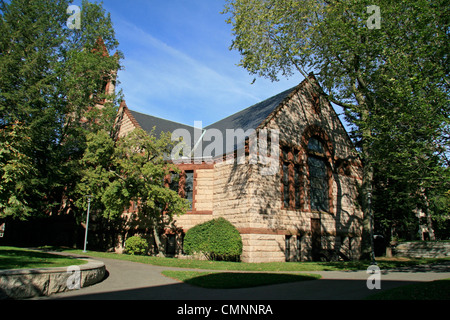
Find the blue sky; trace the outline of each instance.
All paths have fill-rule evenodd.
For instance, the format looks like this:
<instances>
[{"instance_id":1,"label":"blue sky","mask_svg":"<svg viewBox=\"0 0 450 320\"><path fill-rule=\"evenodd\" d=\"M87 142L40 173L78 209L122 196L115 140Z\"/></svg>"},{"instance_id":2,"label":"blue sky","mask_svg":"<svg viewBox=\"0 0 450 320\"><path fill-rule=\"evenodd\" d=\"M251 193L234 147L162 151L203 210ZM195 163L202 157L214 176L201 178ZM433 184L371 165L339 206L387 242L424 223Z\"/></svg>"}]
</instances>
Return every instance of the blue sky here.
<instances>
[{"instance_id":1,"label":"blue sky","mask_svg":"<svg viewBox=\"0 0 450 320\"><path fill-rule=\"evenodd\" d=\"M299 76L274 82L263 78L257 78L255 83L251 84L254 77L237 65L240 59L239 52L228 50L232 40L231 26L225 22L226 16L220 13L224 9L225 0L168 0L164 1L148 0L104 0L103 6L111 14L117 38L121 44L119 48L125 55L123 62L124 70L119 73L119 79L128 107L133 110L190 125L197 121L202 121L205 126L252 105L296 85L302 81L303 77Z\"/></svg>"}]
</instances>

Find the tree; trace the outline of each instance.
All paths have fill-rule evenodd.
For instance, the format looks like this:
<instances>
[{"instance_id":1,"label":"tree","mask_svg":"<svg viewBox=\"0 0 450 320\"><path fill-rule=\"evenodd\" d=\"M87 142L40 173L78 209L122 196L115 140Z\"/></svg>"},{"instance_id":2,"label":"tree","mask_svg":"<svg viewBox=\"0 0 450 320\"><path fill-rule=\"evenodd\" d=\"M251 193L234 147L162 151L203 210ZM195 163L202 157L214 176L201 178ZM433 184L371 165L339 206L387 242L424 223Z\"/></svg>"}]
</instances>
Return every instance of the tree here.
<instances>
[{"instance_id":1,"label":"tree","mask_svg":"<svg viewBox=\"0 0 450 320\"><path fill-rule=\"evenodd\" d=\"M104 82L116 80L114 71L119 70L120 52L113 56L105 55L105 49L115 49L118 44L114 36L110 18L100 5L82 1L81 28L75 32L67 27L69 1L46 0L42 1L13 0L8 2L0 1L0 138L2 144L0 201L0 217L10 216L25 219L30 215L57 213L69 209L64 206L79 177L79 168L76 164L84 153L86 134L106 127L110 129L117 111L117 100L115 95L104 92ZM106 100L101 110L95 107L102 100Z\"/></svg>"},{"instance_id":2,"label":"tree","mask_svg":"<svg viewBox=\"0 0 450 320\"><path fill-rule=\"evenodd\" d=\"M240 65L252 74L269 78L274 81L280 76L289 76L298 71L308 80L307 73L314 72L319 85L315 87L331 101L344 109L347 119L354 128L352 133L364 164L362 185L364 218L363 225L363 258L369 258L372 237L370 230L372 216L369 211L369 198L373 192L374 170L380 167L400 176L403 182L417 185L407 195L425 203L421 190L433 189L442 171L448 172L448 116L449 112L448 95L449 85L448 40L448 8L443 1L377 1L377 7L373 7L371 1L268 0L233 0L228 2L224 12L231 15L227 20L233 27L234 40L230 48L240 51L241 57ZM414 180L413 167L419 164L427 169L420 172L420 183ZM401 148L396 148L401 139Z\"/></svg>"},{"instance_id":3,"label":"tree","mask_svg":"<svg viewBox=\"0 0 450 320\"><path fill-rule=\"evenodd\" d=\"M0 169L0 175L2 178L2 182L0 186L0 208L3 212L2 216L28 216L30 209L27 200L28 195L27 190L27 186L32 183L31 178L35 170L29 157L18 150L16 146L26 144L30 142L20 131L24 129L18 124L16 124L0 129L0 161L2 165Z\"/></svg>"},{"instance_id":4,"label":"tree","mask_svg":"<svg viewBox=\"0 0 450 320\"><path fill-rule=\"evenodd\" d=\"M108 132L102 131L88 136L87 150L81 162L83 169L83 177L78 186L79 200L79 206L83 205L82 194L93 194L92 209L100 213L102 217L112 222L118 220L134 201L137 206L138 216L129 218L129 224L131 228L138 227L153 235L157 245L157 250L161 252L160 232L171 223L175 215L184 214L189 208L189 202L167 186L166 178L172 174L179 173L179 169L164 157L170 153L174 146L169 134L162 133L158 139L153 133L148 134L141 129L135 129L132 133L116 141Z\"/></svg>"}]
</instances>

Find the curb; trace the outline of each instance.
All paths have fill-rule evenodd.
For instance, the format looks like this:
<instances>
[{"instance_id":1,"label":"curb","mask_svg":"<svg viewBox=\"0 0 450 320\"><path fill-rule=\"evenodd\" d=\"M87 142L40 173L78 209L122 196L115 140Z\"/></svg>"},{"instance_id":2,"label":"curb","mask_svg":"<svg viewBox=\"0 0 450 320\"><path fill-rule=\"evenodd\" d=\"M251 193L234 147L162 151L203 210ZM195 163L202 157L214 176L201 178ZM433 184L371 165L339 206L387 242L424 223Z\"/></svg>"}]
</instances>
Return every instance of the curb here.
<instances>
[{"instance_id":1,"label":"curb","mask_svg":"<svg viewBox=\"0 0 450 320\"><path fill-rule=\"evenodd\" d=\"M103 280L106 274L105 264L100 261L87 258L82 258L89 263L81 265L65 267L49 268L21 269L13 269L0 271L0 300L9 299L22 299L31 298L39 296L48 296L53 294L87 287L97 283Z\"/></svg>"}]
</instances>

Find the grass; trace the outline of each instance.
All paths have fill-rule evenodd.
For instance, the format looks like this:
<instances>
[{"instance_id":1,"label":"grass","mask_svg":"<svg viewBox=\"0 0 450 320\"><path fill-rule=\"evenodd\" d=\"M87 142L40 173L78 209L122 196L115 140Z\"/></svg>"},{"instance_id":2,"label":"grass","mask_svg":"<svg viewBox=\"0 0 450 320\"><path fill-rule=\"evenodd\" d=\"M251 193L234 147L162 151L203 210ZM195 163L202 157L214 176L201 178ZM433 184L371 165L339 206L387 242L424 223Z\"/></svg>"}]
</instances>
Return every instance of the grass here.
<instances>
[{"instance_id":1,"label":"grass","mask_svg":"<svg viewBox=\"0 0 450 320\"><path fill-rule=\"evenodd\" d=\"M290 272L344 270L366 270L370 263L366 261L338 262L288 262L266 263L252 263L190 260L144 256L139 256L91 251L84 253L80 250L53 248L46 247L50 251L63 251L80 255L103 258L124 260L161 266L196 269L203 269L212 271L163 271L164 275L192 285L208 288L218 288L222 289L250 287L291 282L311 280L320 278L320 275L306 274L299 274L271 273L269 272ZM14 269L60 267L84 264L85 261L69 257L56 255L40 251L21 248L0 246L0 269ZM367 298L371 300L450 300L450 279L408 285L381 292ZM385 269L449 261L449 259L378 258L377 262L380 269ZM217 270L228 271L244 271L242 272L217 272ZM245 271L254 271L263 273L242 273Z\"/></svg>"},{"instance_id":2,"label":"grass","mask_svg":"<svg viewBox=\"0 0 450 320\"><path fill-rule=\"evenodd\" d=\"M163 275L188 284L204 288L223 289L227 289L244 288L292 282L304 281L320 279L321 275L307 274L294 274L272 273L250 273L228 272L209 272L187 271L173 271L167 270L162 272Z\"/></svg>"},{"instance_id":3,"label":"grass","mask_svg":"<svg viewBox=\"0 0 450 320\"><path fill-rule=\"evenodd\" d=\"M450 279L446 279L442 280L438 280L430 282L421 283L417 284L412 284L399 287L375 294L368 297L367 300L450 300Z\"/></svg>"},{"instance_id":4,"label":"grass","mask_svg":"<svg viewBox=\"0 0 450 320\"><path fill-rule=\"evenodd\" d=\"M160 266L182 268L229 271L235 271L284 272L331 271L349 271L366 270L371 263L367 261L331 262L282 262L260 263L227 262L225 261L210 261L170 258L147 256L136 256L121 254L90 251L83 254L81 250L66 250L70 252L94 257L124 260ZM401 258L381 258L377 260L378 266L382 269L388 269L415 265L435 263L441 261L449 261L450 259L423 259Z\"/></svg>"},{"instance_id":5,"label":"grass","mask_svg":"<svg viewBox=\"0 0 450 320\"><path fill-rule=\"evenodd\" d=\"M86 261L63 256L56 255L39 251L15 247L0 246L0 270L11 269L45 268L54 267L65 267L73 265L80 265L86 263Z\"/></svg>"}]
</instances>

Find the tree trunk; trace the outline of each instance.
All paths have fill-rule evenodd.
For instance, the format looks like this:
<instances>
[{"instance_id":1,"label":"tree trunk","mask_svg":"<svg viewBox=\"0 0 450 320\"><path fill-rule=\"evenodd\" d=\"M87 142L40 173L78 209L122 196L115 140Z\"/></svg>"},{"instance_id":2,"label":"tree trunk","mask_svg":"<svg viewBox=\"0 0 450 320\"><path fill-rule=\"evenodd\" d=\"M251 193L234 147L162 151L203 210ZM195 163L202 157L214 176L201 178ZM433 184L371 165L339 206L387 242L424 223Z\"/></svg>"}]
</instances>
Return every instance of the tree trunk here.
<instances>
[{"instance_id":1,"label":"tree trunk","mask_svg":"<svg viewBox=\"0 0 450 320\"><path fill-rule=\"evenodd\" d=\"M429 238L431 241L435 241L436 239L433 228L431 214L430 215L429 205L429 201L427 196L424 191L425 202L426 204L426 212L427 222L427 226L429 237Z\"/></svg>"},{"instance_id":2,"label":"tree trunk","mask_svg":"<svg viewBox=\"0 0 450 320\"><path fill-rule=\"evenodd\" d=\"M363 210L363 219L362 226L363 224L362 239L361 256L361 260L374 260L373 226L374 222L373 213L371 209L372 186L373 176L373 169L370 163L365 163L363 170L362 206Z\"/></svg>"},{"instance_id":3,"label":"tree trunk","mask_svg":"<svg viewBox=\"0 0 450 320\"><path fill-rule=\"evenodd\" d=\"M362 150L363 168L362 191L362 209L363 211L361 253L360 260L374 260L373 225L373 214L371 208L371 203L373 179L373 167L370 150L370 143L372 132L369 122L370 115L368 106L366 100L366 98L359 88L354 87L356 100L357 100L360 110L360 114L363 125L362 132Z\"/></svg>"},{"instance_id":4,"label":"tree trunk","mask_svg":"<svg viewBox=\"0 0 450 320\"><path fill-rule=\"evenodd\" d=\"M159 256L163 256L162 249L161 240L156 227L154 227L153 230L153 234L156 246L156 251L157 249L156 255Z\"/></svg>"}]
</instances>

